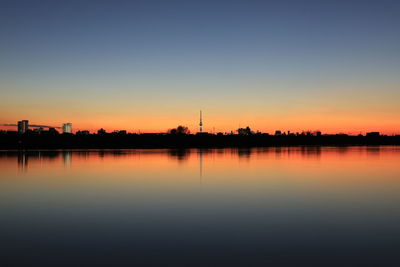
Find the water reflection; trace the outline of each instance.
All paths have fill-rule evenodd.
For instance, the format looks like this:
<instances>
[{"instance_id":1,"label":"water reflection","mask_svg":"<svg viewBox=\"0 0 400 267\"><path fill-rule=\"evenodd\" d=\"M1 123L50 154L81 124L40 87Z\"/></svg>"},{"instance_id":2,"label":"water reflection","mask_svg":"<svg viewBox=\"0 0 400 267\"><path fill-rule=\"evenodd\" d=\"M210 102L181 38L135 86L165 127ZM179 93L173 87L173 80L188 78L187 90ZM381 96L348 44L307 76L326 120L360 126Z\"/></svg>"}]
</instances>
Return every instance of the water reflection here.
<instances>
[{"instance_id":1,"label":"water reflection","mask_svg":"<svg viewBox=\"0 0 400 267\"><path fill-rule=\"evenodd\" d=\"M315 160L321 160L322 154L324 158L340 156L343 159L348 158L350 161L353 155L379 158L382 153L386 154L391 151L398 151L397 147L336 147L332 148L315 146L306 146L304 147L283 147L261 148L204 149L197 149L139 150L78 150L40 151L0 151L0 159L5 158L11 159L15 158L17 162L18 172L23 173L29 172L29 164L44 164L52 162L61 162L65 168L70 168L74 161L83 161L95 158L99 159L122 158L151 157L155 155L164 157L165 155L179 163L183 163L188 162L194 156L199 155L198 160L198 165L202 167L203 156L207 158L225 158L228 154L241 160L250 161L254 158L267 157L271 157L284 160L290 159Z\"/></svg>"},{"instance_id":2,"label":"water reflection","mask_svg":"<svg viewBox=\"0 0 400 267\"><path fill-rule=\"evenodd\" d=\"M400 266L397 255L400 248L400 170L398 166L400 155L400 147L278 147L268 148L161 150L106 150L6 151L0 152L0 235L2 239L0 254L0 266L41 266L49 263L53 266L83 265L134 266L383 266Z\"/></svg>"},{"instance_id":3,"label":"water reflection","mask_svg":"<svg viewBox=\"0 0 400 267\"><path fill-rule=\"evenodd\" d=\"M29 168L29 163L30 161L42 163L44 161L54 161L61 160L65 167L71 167L72 157L72 151L16 151L18 152L12 151L8 151L6 152L0 152L0 158L5 157L11 158L16 156L18 165L18 172L23 173L28 172Z\"/></svg>"},{"instance_id":4,"label":"water reflection","mask_svg":"<svg viewBox=\"0 0 400 267\"><path fill-rule=\"evenodd\" d=\"M188 159L191 152L191 150L187 149L171 149L169 150L168 151L168 155L172 158L178 160L179 162L183 162Z\"/></svg>"},{"instance_id":5,"label":"water reflection","mask_svg":"<svg viewBox=\"0 0 400 267\"><path fill-rule=\"evenodd\" d=\"M203 150L199 150L199 169L200 183L202 182L203 174Z\"/></svg>"},{"instance_id":6,"label":"water reflection","mask_svg":"<svg viewBox=\"0 0 400 267\"><path fill-rule=\"evenodd\" d=\"M26 153L22 152L21 152L19 153L18 154L18 171L21 172L26 172L28 168L28 157Z\"/></svg>"}]
</instances>

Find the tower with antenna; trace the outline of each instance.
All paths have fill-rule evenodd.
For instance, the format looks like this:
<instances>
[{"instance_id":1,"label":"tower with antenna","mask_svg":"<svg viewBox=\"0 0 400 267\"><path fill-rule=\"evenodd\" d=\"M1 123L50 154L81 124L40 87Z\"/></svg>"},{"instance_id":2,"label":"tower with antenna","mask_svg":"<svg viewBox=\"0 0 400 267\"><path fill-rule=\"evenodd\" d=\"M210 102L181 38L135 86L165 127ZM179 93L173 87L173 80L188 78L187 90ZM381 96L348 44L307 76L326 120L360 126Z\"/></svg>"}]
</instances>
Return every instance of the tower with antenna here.
<instances>
[{"instance_id":1,"label":"tower with antenna","mask_svg":"<svg viewBox=\"0 0 400 267\"><path fill-rule=\"evenodd\" d=\"M198 132L202 133L202 125L203 127L202 118L202 112L200 109L200 121L199 125L200 127L200 131Z\"/></svg>"}]
</instances>

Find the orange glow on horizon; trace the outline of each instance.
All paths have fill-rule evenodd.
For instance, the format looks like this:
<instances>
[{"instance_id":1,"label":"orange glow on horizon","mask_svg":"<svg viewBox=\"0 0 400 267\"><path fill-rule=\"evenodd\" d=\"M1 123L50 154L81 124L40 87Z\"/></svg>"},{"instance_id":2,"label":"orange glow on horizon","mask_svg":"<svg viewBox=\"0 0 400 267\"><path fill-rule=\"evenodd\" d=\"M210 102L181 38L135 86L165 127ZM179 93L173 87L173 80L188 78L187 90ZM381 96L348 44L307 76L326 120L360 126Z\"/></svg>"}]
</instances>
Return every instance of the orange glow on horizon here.
<instances>
[{"instance_id":1,"label":"orange glow on horizon","mask_svg":"<svg viewBox=\"0 0 400 267\"><path fill-rule=\"evenodd\" d=\"M236 121L232 118L216 117L209 118L205 117L203 120L203 131L213 133L223 132L224 133L236 132L239 127L244 127L248 126L254 131L272 134L277 130L284 132L300 133L304 131L320 131L325 134L331 134L342 133L354 135L375 131L390 135L400 134L400 123L395 123L390 119L379 119L359 120L351 118L339 118L335 119L322 117L302 118L254 118L247 120L244 118ZM101 128L105 129L108 133L118 130L125 130L129 133L165 133L170 129L182 125L189 127L190 133L197 133L199 129L197 118L189 117L177 119L171 118L166 119L160 118L137 118L133 120L126 119L112 120L106 120L94 119L90 121L77 118L68 120L73 126L73 132L85 130L95 133ZM31 124L43 124L53 126L61 126L63 122L50 123L46 120L32 119L28 118ZM17 126L0 126L0 130L16 130ZM14 121L9 120L4 123L15 124L19 118Z\"/></svg>"}]
</instances>

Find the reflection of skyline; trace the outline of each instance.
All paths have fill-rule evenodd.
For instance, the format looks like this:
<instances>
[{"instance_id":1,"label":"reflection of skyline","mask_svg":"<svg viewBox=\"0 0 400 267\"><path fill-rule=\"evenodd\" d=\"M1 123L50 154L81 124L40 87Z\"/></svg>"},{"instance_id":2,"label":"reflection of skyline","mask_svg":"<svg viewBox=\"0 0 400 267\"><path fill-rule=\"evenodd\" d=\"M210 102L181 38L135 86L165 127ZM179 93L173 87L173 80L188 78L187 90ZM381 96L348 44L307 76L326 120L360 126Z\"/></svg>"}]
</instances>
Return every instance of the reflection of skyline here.
<instances>
[{"instance_id":1,"label":"reflection of skyline","mask_svg":"<svg viewBox=\"0 0 400 267\"><path fill-rule=\"evenodd\" d=\"M45 160L48 161L56 161L61 155L61 159L64 166L69 168L71 166L72 158L72 151L18 151L17 154L17 158L18 172L22 173L28 171L29 163L31 161L36 161L41 162ZM10 156L16 155L12 152L8 152L7 155L12 155Z\"/></svg>"},{"instance_id":2,"label":"reflection of skyline","mask_svg":"<svg viewBox=\"0 0 400 267\"><path fill-rule=\"evenodd\" d=\"M71 167L72 157L72 152L70 151L63 151L62 154L62 158L64 166L64 167L69 168Z\"/></svg>"},{"instance_id":3,"label":"reflection of skyline","mask_svg":"<svg viewBox=\"0 0 400 267\"><path fill-rule=\"evenodd\" d=\"M190 149L170 149L169 151L168 149L168 154L170 157L175 159L179 161L178 162L182 163L183 161L188 160L189 157L191 152Z\"/></svg>"},{"instance_id":4,"label":"reflection of skyline","mask_svg":"<svg viewBox=\"0 0 400 267\"><path fill-rule=\"evenodd\" d=\"M28 172L30 164L38 164L42 165L52 162L58 162L66 168L71 168L73 161L83 163L94 158L105 160L105 164L113 158L120 158L126 161L141 159L147 160L155 156L159 160L166 158L173 159L179 163L192 164L196 157L200 180L204 175L204 160L211 157L214 159L222 159L228 155L240 160L245 159L246 162L273 159L278 159L284 161L291 160L292 164L306 160L322 160L339 155L342 157L350 157L354 153L368 157L381 158L381 152L391 150L396 151L398 147L330 147L307 146L303 147L276 147L254 148L208 149L171 149L115 150L85 150L45 151L8 151L0 152L0 158L4 157L10 159L15 159L17 163L18 172Z\"/></svg>"},{"instance_id":5,"label":"reflection of skyline","mask_svg":"<svg viewBox=\"0 0 400 267\"><path fill-rule=\"evenodd\" d=\"M22 152L21 152L19 153L18 154L17 160L18 162L18 172L22 173L27 172L28 168L28 158L26 153Z\"/></svg>"}]
</instances>

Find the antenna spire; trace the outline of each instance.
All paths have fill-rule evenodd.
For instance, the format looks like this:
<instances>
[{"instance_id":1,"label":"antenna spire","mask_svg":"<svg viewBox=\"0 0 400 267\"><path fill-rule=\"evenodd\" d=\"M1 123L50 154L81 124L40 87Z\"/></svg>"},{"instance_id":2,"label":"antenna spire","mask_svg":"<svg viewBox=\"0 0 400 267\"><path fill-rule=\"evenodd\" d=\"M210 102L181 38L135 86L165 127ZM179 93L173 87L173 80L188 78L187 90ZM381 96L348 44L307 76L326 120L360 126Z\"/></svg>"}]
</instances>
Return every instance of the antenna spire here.
<instances>
[{"instance_id":1,"label":"antenna spire","mask_svg":"<svg viewBox=\"0 0 400 267\"><path fill-rule=\"evenodd\" d=\"M202 133L202 125L203 127L202 118L202 112L200 109L200 121L199 125L200 127L200 133Z\"/></svg>"}]
</instances>

